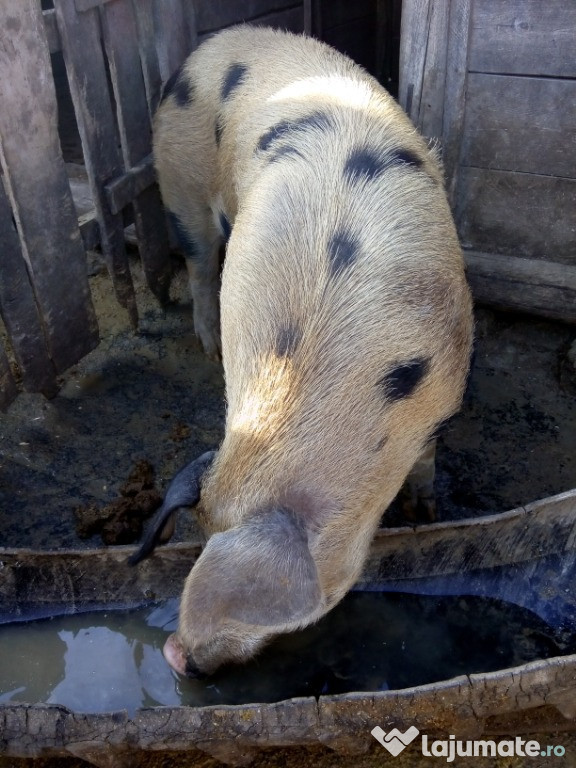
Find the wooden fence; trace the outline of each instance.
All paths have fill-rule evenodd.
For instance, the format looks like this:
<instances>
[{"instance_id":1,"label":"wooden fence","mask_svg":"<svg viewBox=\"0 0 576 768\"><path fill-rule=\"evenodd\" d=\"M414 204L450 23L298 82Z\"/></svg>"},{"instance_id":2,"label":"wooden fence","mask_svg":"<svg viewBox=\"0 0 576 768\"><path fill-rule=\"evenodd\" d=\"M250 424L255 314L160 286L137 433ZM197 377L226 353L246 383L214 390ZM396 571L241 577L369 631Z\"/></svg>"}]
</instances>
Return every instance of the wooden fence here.
<instances>
[{"instance_id":1,"label":"wooden fence","mask_svg":"<svg viewBox=\"0 0 576 768\"><path fill-rule=\"evenodd\" d=\"M400 102L424 134L440 141L456 221L465 252L470 283L476 299L494 305L576 322L576 2L569 0L404 0L400 65Z\"/></svg>"},{"instance_id":2,"label":"wooden fence","mask_svg":"<svg viewBox=\"0 0 576 768\"><path fill-rule=\"evenodd\" d=\"M134 222L138 247L148 285L161 303L167 301L170 279L168 234L151 161L151 117L159 101L162 84L201 40L217 29L242 21L270 24L297 31L311 30L312 8L310 0L56 0L43 12L39 0L2 0L0 7L0 104L0 315L5 329L0 338L0 408L5 408L21 389L54 395L58 376L98 344L98 330L87 277L85 248L100 244L117 297L137 328L138 312L125 243L125 223ZM62 54L81 141L83 161L79 178L68 170L63 159L57 127L57 99L51 65L51 54Z\"/></svg>"}]
</instances>

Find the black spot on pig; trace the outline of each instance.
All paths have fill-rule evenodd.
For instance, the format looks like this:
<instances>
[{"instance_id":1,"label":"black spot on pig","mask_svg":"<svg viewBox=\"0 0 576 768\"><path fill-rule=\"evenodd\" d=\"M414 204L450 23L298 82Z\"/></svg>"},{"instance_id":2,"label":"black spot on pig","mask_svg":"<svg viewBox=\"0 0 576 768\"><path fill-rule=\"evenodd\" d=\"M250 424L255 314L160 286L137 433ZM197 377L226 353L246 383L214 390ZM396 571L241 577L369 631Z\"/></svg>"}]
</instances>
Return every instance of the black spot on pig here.
<instances>
[{"instance_id":1,"label":"black spot on pig","mask_svg":"<svg viewBox=\"0 0 576 768\"><path fill-rule=\"evenodd\" d=\"M344 166L344 174L346 181L353 182L363 179L371 180L386 169L386 163L380 154L371 149L365 148L357 148L351 152Z\"/></svg>"},{"instance_id":2,"label":"black spot on pig","mask_svg":"<svg viewBox=\"0 0 576 768\"><path fill-rule=\"evenodd\" d=\"M221 211L219 214L219 221L222 232L226 242L229 240L231 233L231 226L229 221L226 215Z\"/></svg>"},{"instance_id":3,"label":"black spot on pig","mask_svg":"<svg viewBox=\"0 0 576 768\"><path fill-rule=\"evenodd\" d=\"M331 238L328 244L328 254L331 264L332 272L335 274L348 267L355 261L359 252L359 244L356 238L348 232L344 230L339 230Z\"/></svg>"},{"instance_id":4,"label":"black spot on pig","mask_svg":"<svg viewBox=\"0 0 576 768\"><path fill-rule=\"evenodd\" d=\"M178 106L183 107L189 106L193 98L193 88L191 83L183 71L182 65L172 74L164 86L161 99L161 104L169 95L173 95Z\"/></svg>"},{"instance_id":5,"label":"black spot on pig","mask_svg":"<svg viewBox=\"0 0 576 768\"><path fill-rule=\"evenodd\" d=\"M178 216L171 211L167 211L167 217L177 240L179 246L186 258L195 259L200 255L198 247L193 238L187 230Z\"/></svg>"},{"instance_id":6,"label":"black spot on pig","mask_svg":"<svg viewBox=\"0 0 576 768\"><path fill-rule=\"evenodd\" d=\"M270 127L260 138L257 145L258 150L263 151L269 150L274 143L288 137L292 138L296 137L301 133L310 129L320 131L324 131L330 128L333 124L331 116L323 112L318 111L294 120L283 120Z\"/></svg>"},{"instance_id":7,"label":"black spot on pig","mask_svg":"<svg viewBox=\"0 0 576 768\"><path fill-rule=\"evenodd\" d=\"M275 352L278 357L288 358L293 356L301 340L302 334L300 329L296 325L292 324L280 329L276 337Z\"/></svg>"},{"instance_id":8,"label":"black spot on pig","mask_svg":"<svg viewBox=\"0 0 576 768\"><path fill-rule=\"evenodd\" d=\"M387 156L389 159L389 165L405 165L420 168L424 161L414 152L410 150L398 148L394 150Z\"/></svg>"},{"instance_id":9,"label":"black spot on pig","mask_svg":"<svg viewBox=\"0 0 576 768\"><path fill-rule=\"evenodd\" d=\"M413 393L420 383L428 370L429 364L427 360L422 358L417 358L399 364L387 373L378 383L383 390L385 395L388 400L397 401L409 397Z\"/></svg>"},{"instance_id":10,"label":"black spot on pig","mask_svg":"<svg viewBox=\"0 0 576 768\"><path fill-rule=\"evenodd\" d=\"M396 149L383 154L376 149L367 147L359 147L352 150L346 161L344 168L344 176L347 182L353 183L364 180L372 180L390 168L398 166L408 166L418 168L422 166L423 161L418 155L410 150L402 149Z\"/></svg>"},{"instance_id":11,"label":"black spot on pig","mask_svg":"<svg viewBox=\"0 0 576 768\"><path fill-rule=\"evenodd\" d=\"M230 65L226 73L221 89L221 100L226 101L231 96L235 89L242 84L249 69L244 65L235 63Z\"/></svg>"}]
</instances>

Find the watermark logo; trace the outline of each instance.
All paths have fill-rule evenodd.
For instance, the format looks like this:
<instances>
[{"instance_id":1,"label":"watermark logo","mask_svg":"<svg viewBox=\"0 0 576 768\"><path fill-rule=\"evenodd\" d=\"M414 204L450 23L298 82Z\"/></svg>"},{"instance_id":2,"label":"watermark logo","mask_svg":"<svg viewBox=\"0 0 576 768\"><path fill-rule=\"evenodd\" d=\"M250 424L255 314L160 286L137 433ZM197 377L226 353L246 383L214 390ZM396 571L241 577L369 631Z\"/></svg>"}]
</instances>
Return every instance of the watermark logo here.
<instances>
[{"instance_id":1,"label":"watermark logo","mask_svg":"<svg viewBox=\"0 0 576 768\"><path fill-rule=\"evenodd\" d=\"M416 727L412 726L403 733L396 728L393 729L387 733L379 726L376 726L371 732L375 739L395 757L399 754L419 735L419 731Z\"/></svg>"},{"instance_id":2,"label":"watermark logo","mask_svg":"<svg viewBox=\"0 0 576 768\"><path fill-rule=\"evenodd\" d=\"M451 763L458 757L492 757L501 756L510 757L514 756L531 757L563 757L566 751L563 745L542 745L536 740L525 740L518 736L513 739L496 740L457 740L454 735L450 735L448 739L429 741L428 735L422 735L421 742L421 751L424 756L444 758L447 763ZM421 732L413 725L402 733L397 727L386 733L379 725L372 729L371 733L377 741L395 757L401 753Z\"/></svg>"}]
</instances>

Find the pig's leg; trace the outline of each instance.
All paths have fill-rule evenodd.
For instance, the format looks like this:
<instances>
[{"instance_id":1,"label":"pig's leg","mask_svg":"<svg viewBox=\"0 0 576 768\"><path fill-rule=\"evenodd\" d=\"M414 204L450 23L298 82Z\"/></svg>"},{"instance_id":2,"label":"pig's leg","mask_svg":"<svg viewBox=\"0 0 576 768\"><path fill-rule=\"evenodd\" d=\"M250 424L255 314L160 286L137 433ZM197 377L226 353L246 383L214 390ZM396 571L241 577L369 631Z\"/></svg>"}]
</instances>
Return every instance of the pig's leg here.
<instances>
[{"instance_id":1,"label":"pig's leg","mask_svg":"<svg viewBox=\"0 0 576 768\"><path fill-rule=\"evenodd\" d=\"M436 439L428 443L415 465L407 477L399 497L402 510L405 517L409 520L415 522L433 522L436 518L436 505L434 488Z\"/></svg>"},{"instance_id":2,"label":"pig's leg","mask_svg":"<svg viewBox=\"0 0 576 768\"><path fill-rule=\"evenodd\" d=\"M221 358L221 348L219 306L220 263L219 250L224 239L212 220L212 213L210 209L190 206L185 214L179 215L171 211L169 218L180 248L185 255L193 306L194 328L208 357L215 360Z\"/></svg>"}]
</instances>

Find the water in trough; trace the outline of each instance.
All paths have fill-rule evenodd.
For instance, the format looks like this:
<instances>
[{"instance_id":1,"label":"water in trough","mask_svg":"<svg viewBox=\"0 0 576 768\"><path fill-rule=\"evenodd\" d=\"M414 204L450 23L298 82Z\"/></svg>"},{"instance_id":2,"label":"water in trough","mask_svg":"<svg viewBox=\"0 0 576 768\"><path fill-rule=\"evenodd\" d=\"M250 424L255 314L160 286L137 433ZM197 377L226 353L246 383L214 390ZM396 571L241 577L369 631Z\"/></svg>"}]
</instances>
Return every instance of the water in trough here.
<instances>
[{"instance_id":1,"label":"water in trough","mask_svg":"<svg viewBox=\"0 0 576 768\"><path fill-rule=\"evenodd\" d=\"M169 633L177 627L177 599L129 611L105 611L64 616L1 626L0 702L57 703L79 712L99 712L126 709L132 713L139 707L188 705L193 706L271 702L301 696L407 688L472 673L491 671L576 651L576 634L556 631L530 611L496 599L476 597L433 597L414 594L350 593L339 606L315 626L276 640L256 659L247 664L229 667L204 680L185 680L172 672L162 657L162 647Z\"/></svg>"}]
</instances>

